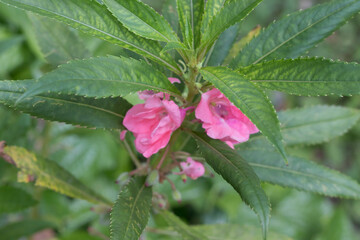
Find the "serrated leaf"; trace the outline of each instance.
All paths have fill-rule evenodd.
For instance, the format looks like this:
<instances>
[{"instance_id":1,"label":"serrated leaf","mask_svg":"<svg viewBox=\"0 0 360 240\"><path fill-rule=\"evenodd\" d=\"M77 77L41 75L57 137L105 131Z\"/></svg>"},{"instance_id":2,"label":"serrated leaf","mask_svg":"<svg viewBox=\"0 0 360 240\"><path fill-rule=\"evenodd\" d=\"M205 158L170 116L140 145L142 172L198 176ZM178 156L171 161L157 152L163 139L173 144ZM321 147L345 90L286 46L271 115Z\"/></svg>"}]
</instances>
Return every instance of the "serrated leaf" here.
<instances>
[{"instance_id":1,"label":"serrated leaf","mask_svg":"<svg viewBox=\"0 0 360 240\"><path fill-rule=\"evenodd\" d=\"M357 0L336 0L301 11L299 11L284 17L280 20L273 23L247 45L231 63L231 68L236 68L274 59L291 58L296 58L310 49L334 32L334 31L347 22L352 16L360 11L360 2Z\"/></svg>"},{"instance_id":2,"label":"serrated leaf","mask_svg":"<svg viewBox=\"0 0 360 240\"><path fill-rule=\"evenodd\" d=\"M204 10L204 0L177 0L177 7L179 18L180 26L183 38L183 42L190 48L195 49L199 45L200 41L201 22Z\"/></svg>"},{"instance_id":3,"label":"serrated leaf","mask_svg":"<svg viewBox=\"0 0 360 240\"><path fill-rule=\"evenodd\" d=\"M3 152L13 160L17 168L19 168L18 177L18 182L29 182L33 178L35 178L35 185L48 188L71 197L83 199L93 203L100 204L109 205L113 204L110 201L99 195L87 187L55 162L49 160L45 160L37 157L23 148L14 146L6 146Z\"/></svg>"},{"instance_id":4,"label":"serrated leaf","mask_svg":"<svg viewBox=\"0 0 360 240\"><path fill-rule=\"evenodd\" d=\"M60 1L56 0L49 0L45 1L41 0L0 0L0 2L52 18L65 23L88 34L93 35L102 39L121 46L153 60L168 67L171 71L179 72L178 68L176 64L169 55L160 56L161 46L156 42L151 40L147 40L130 32L127 28L118 23L117 19L106 9L106 6L102 5L95 1L91 0L64 0Z\"/></svg>"},{"instance_id":5,"label":"serrated leaf","mask_svg":"<svg viewBox=\"0 0 360 240\"><path fill-rule=\"evenodd\" d=\"M355 63L337 62L330 60L315 58L301 58L293 60L274 60L238 69L240 70L238 71L245 75L257 85L261 87L297 95L313 96L328 95L345 95L360 94L360 65Z\"/></svg>"},{"instance_id":6,"label":"serrated leaf","mask_svg":"<svg viewBox=\"0 0 360 240\"><path fill-rule=\"evenodd\" d=\"M204 33L214 16L219 12L224 5L227 0L208 0L206 2L204 14L202 21L201 28L201 32Z\"/></svg>"},{"instance_id":7,"label":"serrated leaf","mask_svg":"<svg viewBox=\"0 0 360 240\"><path fill-rule=\"evenodd\" d=\"M80 59L84 58L89 55L89 54L83 43L76 34L63 24L43 17L34 15L30 15L31 20L35 34L34 34L44 57L49 63L55 66L65 63L73 59Z\"/></svg>"},{"instance_id":8,"label":"serrated leaf","mask_svg":"<svg viewBox=\"0 0 360 240\"><path fill-rule=\"evenodd\" d=\"M350 129L360 118L360 114L359 110L336 106L323 106L319 105L317 106L307 107L299 109L295 109L279 112L278 114L281 125L281 131L286 145L305 144L315 144L327 141L338 136L342 135Z\"/></svg>"},{"instance_id":9,"label":"serrated leaf","mask_svg":"<svg viewBox=\"0 0 360 240\"><path fill-rule=\"evenodd\" d=\"M244 19L262 0L234 0L232 1L227 1L224 6L212 19L208 26L204 31L201 40L201 49L207 51L208 48L212 46L215 41L220 35L225 30L236 23Z\"/></svg>"},{"instance_id":10,"label":"serrated leaf","mask_svg":"<svg viewBox=\"0 0 360 240\"><path fill-rule=\"evenodd\" d=\"M32 196L23 190L18 188L13 187L9 185L3 185L5 186L0 186L0 214L6 213L10 213L20 211L35 205L37 202L32 197Z\"/></svg>"},{"instance_id":11,"label":"serrated leaf","mask_svg":"<svg viewBox=\"0 0 360 240\"><path fill-rule=\"evenodd\" d=\"M110 225L111 233L110 240L138 240L146 226L149 218L152 201L152 189L145 186L145 178L141 177L137 177L130 180L128 184L123 187L116 201L111 213L111 223Z\"/></svg>"},{"instance_id":12,"label":"serrated leaf","mask_svg":"<svg viewBox=\"0 0 360 240\"><path fill-rule=\"evenodd\" d=\"M198 144L200 152L208 164L229 183L233 186L235 190L239 193L243 201L253 209L258 215L262 228L264 238L265 240L268 229L268 225L270 216L270 203L265 193L261 187L259 179L253 170L245 160L234 150L230 148L224 143L218 140L211 139L204 134L196 133L190 133L196 140Z\"/></svg>"},{"instance_id":13,"label":"serrated leaf","mask_svg":"<svg viewBox=\"0 0 360 240\"><path fill-rule=\"evenodd\" d=\"M273 106L263 91L249 81L242 75L223 67L209 67L199 70L204 78L204 79L214 84L214 86L218 89L237 107L247 116L268 139L273 144L274 144L286 161L286 155L282 141L282 137L280 131L280 125L275 111Z\"/></svg>"},{"instance_id":14,"label":"serrated leaf","mask_svg":"<svg viewBox=\"0 0 360 240\"><path fill-rule=\"evenodd\" d=\"M17 240L31 235L37 232L47 228L52 228L55 226L52 223L40 220L30 219L32 220L25 220L8 224L0 228L0 235L2 239L11 240Z\"/></svg>"},{"instance_id":15,"label":"serrated leaf","mask_svg":"<svg viewBox=\"0 0 360 240\"><path fill-rule=\"evenodd\" d=\"M267 182L281 186L288 187L332 197L341 197L359 199L360 197L360 185L354 180L349 177L338 172L299 157L289 156L289 162L287 166L282 160L281 162L281 156L268 142L263 139L255 139L252 141L238 145L237 151L249 164L254 170L261 180Z\"/></svg>"},{"instance_id":16,"label":"serrated leaf","mask_svg":"<svg viewBox=\"0 0 360 240\"><path fill-rule=\"evenodd\" d=\"M165 52L176 49L185 50L185 51L188 50L182 43L176 42L169 42L169 43L165 45L165 46L162 50L162 52Z\"/></svg>"},{"instance_id":17,"label":"serrated leaf","mask_svg":"<svg viewBox=\"0 0 360 240\"><path fill-rule=\"evenodd\" d=\"M182 221L181 219L171 212L167 211L160 212L160 216L167 222L167 224L180 234L183 240L206 240L208 239L202 232L192 228Z\"/></svg>"},{"instance_id":18,"label":"serrated leaf","mask_svg":"<svg viewBox=\"0 0 360 240\"><path fill-rule=\"evenodd\" d=\"M45 75L39 79L37 83L26 92L18 101L22 101L26 97L37 95L45 92L69 94L79 95L89 97L97 97L124 96L138 91L147 90L153 90L168 93L172 95L179 96L179 91L168 80L163 74L144 62L139 61L122 57L108 56L110 57L101 57L83 60L73 61L67 64L62 65L56 70Z\"/></svg>"},{"instance_id":19,"label":"serrated leaf","mask_svg":"<svg viewBox=\"0 0 360 240\"><path fill-rule=\"evenodd\" d=\"M0 81L0 103L31 115L48 120L68 123L71 124L89 127L113 129L119 129L123 128L122 121L126 113L131 107L132 105L125 100L119 97L115 98L102 98L96 99L73 95L65 95L54 93L44 93L40 95L26 98L22 101L16 104L17 100L31 87L35 86L36 81L32 80L22 80L20 81Z\"/></svg>"},{"instance_id":20,"label":"serrated leaf","mask_svg":"<svg viewBox=\"0 0 360 240\"><path fill-rule=\"evenodd\" d=\"M178 38L167 21L153 9L147 5L143 3L138 0L104 0L105 6L106 4L108 8L121 23L131 31L143 37L159 41L170 42L179 42Z\"/></svg>"}]
</instances>

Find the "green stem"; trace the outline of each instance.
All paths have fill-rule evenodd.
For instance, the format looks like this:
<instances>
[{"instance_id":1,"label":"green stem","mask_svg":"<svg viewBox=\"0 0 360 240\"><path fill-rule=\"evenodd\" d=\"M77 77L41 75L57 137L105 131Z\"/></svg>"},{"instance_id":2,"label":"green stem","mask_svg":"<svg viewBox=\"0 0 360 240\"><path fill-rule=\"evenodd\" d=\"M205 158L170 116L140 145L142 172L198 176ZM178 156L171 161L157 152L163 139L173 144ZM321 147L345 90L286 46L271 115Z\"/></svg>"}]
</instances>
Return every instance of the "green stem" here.
<instances>
[{"instance_id":1,"label":"green stem","mask_svg":"<svg viewBox=\"0 0 360 240\"><path fill-rule=\"evenodd\" d=\"M130 157L137 168L140 168L141 167L141 163L140 162L137 158L135 154L132 150L126 139L125 139L122 141L125 148L128 152L130 156Z\"/></svg>"}]
</instances>

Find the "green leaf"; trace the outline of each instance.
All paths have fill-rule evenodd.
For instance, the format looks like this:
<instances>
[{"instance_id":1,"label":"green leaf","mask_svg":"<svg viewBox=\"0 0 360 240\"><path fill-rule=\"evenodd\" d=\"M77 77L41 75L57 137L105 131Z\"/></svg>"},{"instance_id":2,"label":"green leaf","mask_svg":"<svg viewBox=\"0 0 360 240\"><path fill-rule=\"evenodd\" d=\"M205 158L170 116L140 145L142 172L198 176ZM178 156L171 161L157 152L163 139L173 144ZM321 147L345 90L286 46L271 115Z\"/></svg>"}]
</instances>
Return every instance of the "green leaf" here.
<instances>
[{"instance_id":1,"label":"green leaf","mask_svg":"<svg viewBox=\"0 0 360 240\"><path fill-rule=\"evenodd\" d=\"M237 151L249 164L254 170L261 180L267 182L285 187L288 187L332 197L339 197L356 199L360 199L360 185L355 181L347 176L335 171L299 157L289 156L287 165L281 160L281 156L268 142L263 139L255 139L237 146Z\"/></svg>"},{"instance_id":2,"label":"green leaf","mask_svg":"<svg viewBox=\"0 0 360 240\"><path fill-rule=\"evenodd\" d=\"M298 58L300 59L278 60L270 61L238 69L239 71L259 86L263 88L267 88L273 90L281 91L292 94L309 96L344 95L360 94L360 65L356 63L337 62L330 60L315 58Z\"/></svg>"},{"instance_id":3,"label":"green leaf","mask_svg":"<svg viewBox=\"0 0 360 240\"><path fill-rule=\"evenodd\" d=\"M283 156L286 161L286 155L282 141L282 137L280 131L280 125L274 108L270 101L263 91L249 81L242 75L223 67L208 67L200 70L201 73L204 79L214 84L214 86L218 89L237 107L247 116L268 139L271 143L275 145L277 149Z\"/></svg>"},{"instance_id":4,"label":"green leaf","mask_svg":"<svg viewBox=\"0 0 360 240\"><path fill-rule=\"evenodd\" d=\"M25 220L17 222L11 223L0 228L0 235L2 239L11 240L17 240L31 235L44 229L48 228L52 228L54 227L52 223L40 220L36 220L32 219L30 220Z\"/></svg>"},{"instance_id":5,"label":"green leaf","mask_svg":"<svg viewBox=\"0 0 360 240\"><path fill-rule=\"evenodd\" d=\"M233 0L231 1L227 1L222 9L213 17L208 26L204 31L201 40L201 47L206 51L215 41L220 35L224 31L231 26L240 21L244 19L262 0Z\"/></svg>"},{"instance_id":6,"label":"green leaf","mask_svg":"<svg viewBox=\"0 0 360 240\"><path fill-rule=\"evenodd\" d=\"M200 42L201 30L201 23L204 10L204 0L177 0L177 7L179 18L180 26L182 33L183 38L183 42L187 44L188 48L196 49Z\"/></svg>"},{"instance_id":7,"label":"green leaf","mask_svg":"<svg viewBox=\"0 0 360 240\"><path fill-rule=\"evenodd\" d=\"M22 36L15 36L4 40L0 40L0 60L1 64L0 73L0 78L7 74L21 64L24 60L23 54L21 50L21 46L24 40Z\"/></svg>"},{"instance_id":8,"label":"green leaf","mask_svg":"<svg viewBox=\"0 0 360 240\"><path fill-rule=\"evenodd\" d=\"M32 206L36 204L38 202L33 199L31 195L21 189L16 188L8 185L3 185L5 186L0 186L0 214L5 213L17 212L18 211L23 210Z\"/></svg>"},{"instance_id":9,"label":"green leaf","mask_svg":"<svg viewBox=\"0 0 360 240\"><path fill-rule=\"evenodd\" d=\"M202 33L204 33L214 16L222 9L224 5L227 0L208 0L206 3L205 9L202 21L201 30Z\"/></svg>"},{"instance_id":10,"label":"green leaf","mask_svg":"<svg viewBox=\"0 0 360 240\"><path fill-rule=\"evenodd\" d=\"M56 0L49 0L45 1L41 0L0 0L0 2L52 18L65 23L88 34L95 36L128 49L166 66L173 71L179 72L178 68L176 64L169 55L160 56L161 47L158 43L151 40L147 40L130 32L127 28L118 23L117 19L106 9L106 7L93 0L64 0L60 1Z\"/></svg>"},{"instance_id":11,"label":"green leaf","mask_svg":"<svg viewBox=\"0 0 360 240\"><path fill-rule=\"evenodd\" d=\"M163 211L160 215L167 223L170 226L177 232L181 235L183 240L206 240L208 239L202 232L192 228L182 221L181 219L171 212L167 211Z\"/></svg>"},{"instance_id":12,"label":"green leaf","mask_svg":"<svg viewBox=\"0 0 360 240\"><path fill-rule=\"evenodd\" d=\"M101 57L83 60L77 60L61 66L56 70L41 77L36 84L31 88L18 100L19 102L25 98L47 92L79 95L89 97L105 97L124 96L138 91L147 90L153 90L161 92L165 92L175 96L179 96L179 92L175 86L173 86L163 74L144 62L139 61L122 57L108 56L110 57Z\"/></svg>"},{"instance_id":13,"label":"green leaf","mask_svg":"<svg viewBox=\"0 0 360 240\"><path fill-rule=\"evenodd\" d=\"M44 93L40 95L26 98L22 101L15 104L20 97L31 87L36 85L36 81L32 80L23 80L19 81L0 81L0 103L11 107L22 112L41 118L48 120L68 123L71 124L89 127L113 129L123 129L122 122L125 115L132 105L125 100L119 97L113 98L90 98L73 95L65 95L54 93Z\"/></svg>"},{"instance_id":14,"label":"green leaf","mask_svg":"<svg viewBox=\"0 0 360 240\"><path fill-rule=\"evenodd\" d=\"M30 18L33 24L36 38L37 41L44 57L49 63L55 66L65 63L73 59L80 59L85 58L89 54L85 47L83 42L79 38L74 31L71 31L68 27L63 24L44 17L34 15L30 15Z\"/></svg>"},{"instance_id":15,"label":"green leaf","mask_svg":"<svg viewBox=\"0 0 360 240\"><path fill-rule=\"evenodd\" d=\"M233 186L235 190L239 193L243 201L253 209L257 213L262 226L264 239L266 239L266 235L268 230L268 226L270 215L270 204L266 195L260 185L260 181L254 171L249 165L236 151L231 149L224 143L218 140L209 139L205 134L194 133L190 133L196 140L198 144L200 152L208 164L229 183Z\"/></svg>"},{"instance_id":16,"label":"green leaf","mask_svg":"<svg viewBox=\"0 0 360 240\"><path fill-rule=\"evenodd\" d=\"M281 125L281 131L286 145L305 144L314 144L321 143L342 135L358 122L360 118L360 114L359 110L336 106L320 106L314 106L280 112L278 114Z\"/></svg>"},{"instance_id":17,"label":"green leaf","mask_svg":"<svg viewBox=\"0 0 360 240\"><path fill-rule=\"evenodd\" d=\"M20 170L18 173L18 182L29 182L35 178L35 185L48 188L71 197L83 199L96 204L112 205L112 203L106 199L100 196L80 182L73 176L55 162L38 158L32 153L23 148L14 146L8 146L4 148L3 154L11 157L15 164Z\"/></svg>"},{"instance_id":18,"label":"green leaf","mask_svg":"<svg viewBox=\"0 0 360 240\"><path fill-rule=\"evenodd\" d=\"M124 186L117 199L111 213L111 222L110 226L111 232L110 240L138 240L146 226L149 218L152 201L152 189L145 186L145 178L136 177L130 180L128 184Z\"/></svg>"},{"instance_id":19,"label":"green leaf","mask_svg":"<svg viewBox=\"0 0 360 240\"><path fill-rule=\"evenodd\" d=\"M360 11L360 2L357 0L336 0L304 10L296 12L290 15L285 16L280 20L272 24L267 28L263 32L241 51L239 55L231 62L231 67L236 68L258 63L266 60L288 58L295 58L306 52L324 39L329 36L337 29L348 21L352 16Z\"/></svg>"},{"instance_id":20,"label":"green leaf","mask_svg":"<svg viewBox=\"0 0 360 240\"><path fill-rule=\"evenodd\" d=\"M170 24L173 30L177 33L178 33L179 29L179 20L177 12L177 7L176 0L165 0L165 1L162 7L162 14L164 17Z\"/></svg>"},{"instance_id":21,"label":"green leaf","mask_svg":"<svg viewBox=\"0 0 360 240\"><path fill-rule=\"evenodd\" d=\"M122 24L131 31L143 37L159 41L170 42L179 42L178 38L167 21L153 9L147 5L143 3L138 0L104 0L104 2L107 7Z\"/></svg>"},{"instance_id":22,"label":"green leaf","mask_svg":"<svg viewBox=\"0 0 360 240\"><path fill-rule=\"evenodd\" d=\"M177 42L169 42L169 43L165 45L165 46L162 50L162 52L166 52L171 50L178 49L187 51L188 50L184 44Z\"/></svg>"}]
</instances>

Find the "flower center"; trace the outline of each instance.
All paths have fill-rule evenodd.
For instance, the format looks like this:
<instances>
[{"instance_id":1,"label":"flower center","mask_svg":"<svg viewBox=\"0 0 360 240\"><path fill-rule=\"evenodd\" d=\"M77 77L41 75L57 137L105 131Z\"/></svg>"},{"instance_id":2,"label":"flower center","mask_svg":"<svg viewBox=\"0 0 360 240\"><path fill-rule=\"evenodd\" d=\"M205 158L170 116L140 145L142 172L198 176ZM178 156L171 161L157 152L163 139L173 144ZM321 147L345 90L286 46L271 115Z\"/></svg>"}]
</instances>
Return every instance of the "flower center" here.
<instances>
[{"instance_id":1,"label":"flower center","mask_svg":"<svg viewBox=\"0 0 360 240\"><path fill-rule=\"evenodd\" d=\"M220 116L221 118L225 118L228 114L227 106L222 104L214 104L216 103L212 104L213 106L213 108L216 114Z\"/></svg>"}]
</instances>

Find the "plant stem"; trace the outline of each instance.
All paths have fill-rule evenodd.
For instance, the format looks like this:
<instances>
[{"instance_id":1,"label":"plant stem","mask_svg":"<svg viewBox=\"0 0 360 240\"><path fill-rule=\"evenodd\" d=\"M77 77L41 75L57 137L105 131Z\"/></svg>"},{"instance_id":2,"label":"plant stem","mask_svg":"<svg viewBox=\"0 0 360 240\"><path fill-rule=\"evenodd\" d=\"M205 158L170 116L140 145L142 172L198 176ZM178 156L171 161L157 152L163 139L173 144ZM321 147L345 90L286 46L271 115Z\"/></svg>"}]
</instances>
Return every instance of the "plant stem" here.
<instances>
[{"instance_id":1,"label":"plant stem","mask_svg":"<svg viewBox=\"0 0 360 240\"><path fill-rule=\"evenodd\" d=\"M125 148L128 152L130 156L130 157L137 168L140 168L141 167L141 163L140 162L137 158L135 154L132 150L126 139L125 139L122 141L125 147Z\"/></svg>"}]
</instances>

